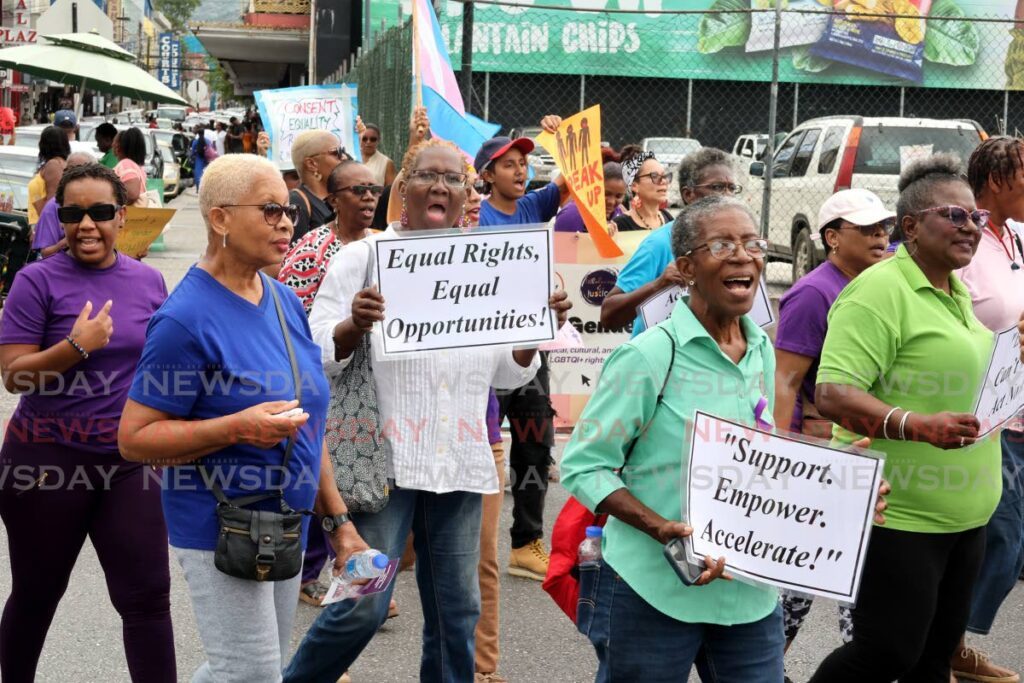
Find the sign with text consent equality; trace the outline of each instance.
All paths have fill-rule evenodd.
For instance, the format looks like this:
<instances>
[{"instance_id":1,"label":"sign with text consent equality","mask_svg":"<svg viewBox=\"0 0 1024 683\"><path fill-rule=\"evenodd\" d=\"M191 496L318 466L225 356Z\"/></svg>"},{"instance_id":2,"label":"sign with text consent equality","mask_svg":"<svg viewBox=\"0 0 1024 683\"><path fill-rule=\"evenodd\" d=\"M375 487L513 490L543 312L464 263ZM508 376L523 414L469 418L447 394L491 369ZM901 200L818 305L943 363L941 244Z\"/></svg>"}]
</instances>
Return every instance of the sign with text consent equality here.
<instances>
[{"instance_id":1,"label":"sign with text consent equality","mask_svg":"<svg viewBox=\"0 0 1024 683\"><path fill-rule=\"evenodd\" d=\"M696 411L689 459L685 506L687 521L693 529L691 539L694 555L726 558L727 571L738 577L847 602L856 601L884 461L864 451L839 450L787 436L771 434Z\"/></svg>"},{"instance_id":2,"label":"sign with text consent equality","mask_svg":"<svg viewBox=\"0 0 1024 683\"><path fill-rule=\"evenodd\" d=\"M555 339L555 316L547 305L553 288L551 232L543 226L520 229L442 235L389 237L375 240L377 281L385 303L385 319L382 324L383 352L388 356L435 350L496 345L532 345Z\"/></svg>"}]
</instances>

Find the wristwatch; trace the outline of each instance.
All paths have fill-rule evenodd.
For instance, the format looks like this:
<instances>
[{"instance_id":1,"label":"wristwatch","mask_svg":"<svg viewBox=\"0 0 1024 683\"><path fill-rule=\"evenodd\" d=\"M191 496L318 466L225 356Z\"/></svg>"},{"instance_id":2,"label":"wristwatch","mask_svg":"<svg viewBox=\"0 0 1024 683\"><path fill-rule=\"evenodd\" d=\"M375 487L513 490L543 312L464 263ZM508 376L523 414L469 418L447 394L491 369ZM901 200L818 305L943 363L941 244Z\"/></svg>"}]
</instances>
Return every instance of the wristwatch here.
<instances>
[{"instance_id":1,"label":"wristwatch","mask_svg":"<svg viewBox=\"0 0 1024 683\"><path fill-rule=\"evenodd\" d=\"M324 531L328 533L331 533L345 524L350 523L351 520L348 514L343 513L333 516L325 516L321 518L321 526Z\"/></svg>"}]
</instances>

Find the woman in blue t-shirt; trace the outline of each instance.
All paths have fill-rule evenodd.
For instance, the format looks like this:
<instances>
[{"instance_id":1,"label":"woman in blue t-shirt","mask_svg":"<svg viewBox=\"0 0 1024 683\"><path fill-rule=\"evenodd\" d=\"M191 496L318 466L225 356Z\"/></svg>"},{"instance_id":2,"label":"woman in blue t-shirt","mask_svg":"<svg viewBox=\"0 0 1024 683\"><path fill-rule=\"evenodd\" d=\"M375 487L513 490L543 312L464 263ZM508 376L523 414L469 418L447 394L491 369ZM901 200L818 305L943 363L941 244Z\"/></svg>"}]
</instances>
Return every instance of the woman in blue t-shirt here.
<instances>
[{"instance_id":1,"label":"woman in blue t-shirt","mask_svg":"<svg viewBox=\"0 0 1024 683\"><path fill-rule=\"evenodd\" d=\"M274 163L253 155L238 154L222 157L209 164L200 193L200 209L208 230L208 249L154 316L122 420L121 443L124 458L167 467L162 498L171 542L187 580L198 627L208 658L193 680L278 681L288 649L301 576L275 582L248 581L219 572L213 561L219 534L215 497L194 466L201 463L230 499L281 489L284 501L295 510L317 509L330 533L338 571L352 553L367 547L348 520L322 440L329 395L317 345L313 343L301 303L288 287L261 274L261 269L278 263L288 250L296 208L288 203L288 191ZM282 467L289 438L295 441L286 467ZM269 499L259 505L277 511L279 500ZM300 414L281 415L299 406ZM286 341L294 348L294 366Z\"/></svg>"}]
</instances>

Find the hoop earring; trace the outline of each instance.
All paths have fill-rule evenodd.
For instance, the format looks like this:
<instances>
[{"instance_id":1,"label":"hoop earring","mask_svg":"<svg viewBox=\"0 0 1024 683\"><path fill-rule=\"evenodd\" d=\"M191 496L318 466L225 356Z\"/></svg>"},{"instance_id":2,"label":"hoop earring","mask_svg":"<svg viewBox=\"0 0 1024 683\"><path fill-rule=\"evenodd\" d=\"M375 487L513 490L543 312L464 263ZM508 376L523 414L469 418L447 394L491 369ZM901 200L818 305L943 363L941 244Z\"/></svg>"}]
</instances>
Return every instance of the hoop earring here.
<instances>
[{"instance_id":1,"label":"hoop earring","mask_svg":"<svg viewBox=\"0 0 1024 683\"><path fill-rule=\"evenodd\" d=\"M695 281L693 280L689 280L688 283L689 287L693 287L695 285Z\"/></svg>"},{"instance_id":2,"label":"hoop earring","mask_svg":"<svg viewBox=\"0 0 1024 683\"><path fill-rule=\"evenodd\" d=\"M916 245L916 240L912 242L903 242L906 246L909 256L913 258L917 254L920 246ZM910 249L911 245L915 247L911 253Z\"/></svg>"},{"instance_id":3,"label":"hoop earring","mask_svg":"<svg viewBox=\"0 0 1024 683\"><path fill-rule=\"evenodd\" d=\"M313 176L314 178L317 182L321 181L323 177L321 173L318 170L313 172Z\"/></svg>"}]
</instances>

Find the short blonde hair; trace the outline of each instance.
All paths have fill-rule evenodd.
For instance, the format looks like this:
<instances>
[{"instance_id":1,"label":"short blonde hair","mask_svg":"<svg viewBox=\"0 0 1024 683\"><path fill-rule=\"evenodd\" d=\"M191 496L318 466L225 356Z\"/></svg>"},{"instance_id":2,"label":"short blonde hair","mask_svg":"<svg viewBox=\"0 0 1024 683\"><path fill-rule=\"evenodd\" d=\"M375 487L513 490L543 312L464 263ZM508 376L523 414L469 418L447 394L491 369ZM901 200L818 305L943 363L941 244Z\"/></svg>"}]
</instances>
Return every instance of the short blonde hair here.
<instances>
[{"instance_id":1,"label":"short blonde hair","mask_svg":"<svg viewBox=\"0 0 1024 683\"><path fill-rule=\"evenodd\" d=\"M264 172L280 177L280 172L274 163L264 157L252 154L228 154L215 159L204 171L199 194L199 205L202 217L208 229L210 228L209 215L213 207L245 203L245 197L251 192L255 182L260 176Z\"/></svg>"},{"instance_id":2,"label":"short blonde hair","mask_svg":"<svg viewBox=\"0 0 1024 683\"><path fill-rule=\"evenodd\" d=\"M303 164L304 160L322 151L325 144L340 145L340 141L334 134L324 130L306 130L297 135L291 147L291 158L294 167L301 177L303 173Z\"/></svg>"}]
</instances>

